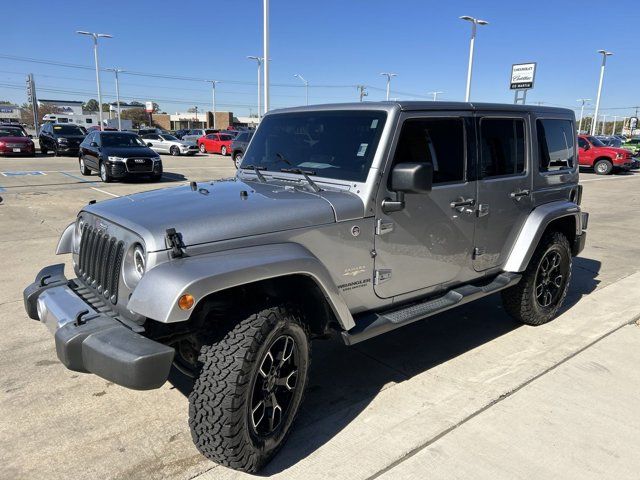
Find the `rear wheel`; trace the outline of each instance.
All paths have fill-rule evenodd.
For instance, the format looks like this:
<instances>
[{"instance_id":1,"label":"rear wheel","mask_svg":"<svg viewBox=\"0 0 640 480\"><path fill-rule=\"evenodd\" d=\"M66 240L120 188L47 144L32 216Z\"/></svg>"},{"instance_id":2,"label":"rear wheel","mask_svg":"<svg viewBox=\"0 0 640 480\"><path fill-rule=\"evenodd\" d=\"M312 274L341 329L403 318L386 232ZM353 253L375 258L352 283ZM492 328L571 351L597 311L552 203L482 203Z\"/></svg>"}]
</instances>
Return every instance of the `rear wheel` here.
<instances>
[{"instance_id":1,"label":"rear wheel","mask_svg":"<svg viewBox=\"0 0 640 480\"><path fill-rule=\"evenodd\" d=\"M180 151L179 147L175 146L172 146L170 149L170 154L173 156L178 156L180 155Z\"/></svg>"},{"instance_id":2,"label":"rear wheel","mask_svg":"<svg viewBox=\"0 0 640 480\"><path fill-rule=\"evenodd\" d=\"M85 166L84 158L81 156L79 159L79 166L80 172L83 176L87 176L91 174L91 170Z\"/></svg>"},{"instance_id":3,"label":"rear wheel","mask_svg":"<svg viewBox=\"0 0 640 480\"><path fill-rule=\"evenodd\" d=\"M553 319L562 305L567 293L571 276L572 260L569 243L564 234L557 232L550 232L543 237L519 283L514 286L502 291L502 298L505 309L514 319L529 325L541 325Z\"/></svg>"},{"instance_id":4,"label":"rear wheel","mask_svg":"<svg viewBox=\"0 0 640 480\"><path fill-rule=\"evenodd\" d=\"M206 153L206 148L203 142L199 145L199 149L201 153Z\"/></svg>"},{"instance_id":5,"label":"rear wheel","mask_svg":"<svg viewBox=\"0 0 640 480\"><path fill-rule=\"evenodd\" d=\"M226 146L222 146L220 151L221 155L226 156L227 154L227 148Z\"/></svg>"},{"instance_id":6,"label":"rear wheel","mask_svg":"<svg viewBox=\"0 0 640 480\"><path fill-rule=\"evenodd\" d=\"M611 174L613 170L613 166L611 162L608 160L602 159L597 161L594 165L594 169L596 174L602 175L606 175Z\"/></svg>"},{"instance_id":7,"label":"rear wheel","mask_svg":"<svg viewBox=\"0 0 640 480\"><path fill-rule=\"evenodd\" d=\"M189 397L189 421L193 440L199 451L209 459L232 468L255 473L272 458L286 439L301 403L306 384L310 358L310 347L305 330L296 312L277 305L248 316L234 326L220 339L202 347L198 359L200 365L193 391Z\"/></svg>"}]
</instances>

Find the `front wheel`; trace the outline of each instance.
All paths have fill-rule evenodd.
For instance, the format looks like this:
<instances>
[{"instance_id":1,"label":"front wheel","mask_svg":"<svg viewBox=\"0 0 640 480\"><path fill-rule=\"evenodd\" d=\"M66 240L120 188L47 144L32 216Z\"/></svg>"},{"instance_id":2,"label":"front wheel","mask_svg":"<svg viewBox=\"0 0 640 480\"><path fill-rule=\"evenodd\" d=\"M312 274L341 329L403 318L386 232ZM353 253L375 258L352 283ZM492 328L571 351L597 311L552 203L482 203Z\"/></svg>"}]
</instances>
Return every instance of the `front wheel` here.
<instances>
[{"instance_id":1,"label":"front wheel","mask_svg":"<svg viewBox=\"0 0 640 480\"><path fill-rule=\"evenodd\" d=\"M170 154L173 156L178 156L180 155L180 151L179 147L175 146L172 146L170 149Z\"/></svg>"},{"instance_id":2,"label":"front wheel","mask_svg":"<svg viewBox=\"0 0 640 480\"><path fill-rule=\"evenodd\" d=\"M112 178L104 162L100 162L99 171L101 180L105 183L109 183L112 182Z\"/></svg>"},{"instance_id":3,"label":"front wheel","mask_svg":"<svg viewBox=\"0 0 640 480\"><path fill-rule=\"evenodd\" d=\"M222 146L220 151L221 155L226 156L227 154L227 148L226 146Z\"/></svg>"},{"instance_id":4,"label":"front wheel","mask_svg":"<svg viewBox=\"0 0 640 480\"><path fill-rule=\"evenodd\" d=\"M243 156L243 154L239 152L240 153L236 153L233 158L235 166L238 169L240 166L242 162Z\"/></svg>"},{"instance_id":5,"label":"front wheel","mask_svg":"<svg viewBox=\"0 0 640 480\"><path fill-rule=\"evenodd\" d=\"M594 169L597 175L606 175L611 174L613 170L613 166L611 162L608 160L598 160L594 165Z\"/></svg>"},{"instance_id":6,"label":"front wheel","mask_svg":"<svg viewBox=\"0 0 640 480\"><path fill-rule=\"evenodd\" d=\"M189 397L189 420L193 441L200 452L208 458L218 463L241 471L256 472L271 459L285 441L302 401L310 362L310 347L305 330L296 312L281 306L264 309L239 322L217 341L202 347L198 359L200 367L193 390Z\"/></svg>"},{"instance_id":7,"label":"front wheel","mask_svg":"<svg viewBox=\"0 0 640 480\"><path fill-rule=\"evenodd\" d=\"M554 318L562 305L567 293L571 276L572 266L571 250L567 238L560 232L550 232L543 237L519 283L514 286L502 291L503 304L507 313L515 319L525 324L532 325L540 325L548 322Z\"/></svg>"}]
</instances>

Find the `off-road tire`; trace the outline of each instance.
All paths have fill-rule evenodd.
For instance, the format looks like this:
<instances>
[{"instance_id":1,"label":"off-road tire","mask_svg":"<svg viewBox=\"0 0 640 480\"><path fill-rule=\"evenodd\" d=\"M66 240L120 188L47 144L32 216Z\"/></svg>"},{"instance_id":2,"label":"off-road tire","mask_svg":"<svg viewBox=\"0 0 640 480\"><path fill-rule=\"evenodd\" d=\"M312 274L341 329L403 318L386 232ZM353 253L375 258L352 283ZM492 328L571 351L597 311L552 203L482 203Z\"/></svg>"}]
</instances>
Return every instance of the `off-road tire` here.
<instances>
[{"instance_id":1,"label":"off-road tire","mask_svg":"<svg viewBox=\"0 0 640 480\"><path fill-rule=\"evenodd\" d=\"M202 347L198 358L199 366L194 387L189 397L189 422L193 441L200 452L209 459L234 469L249 472L256 472L271 459L286 440L302 400L306 385L310 360L310 346L305 328L296 310L288 307L275 306L251 314L231 327L217 339ZM261 369L268 351L284 336L294 339L296 357L299 361L297 367L298 375L290 401L276 428L267 436L260 436L252 425L251 408Z\"/></svg>"},{"instance_id":2,"label":"off-road tire","mask_svg":"<svg viewBox=\"0 0 640 480\"><path fill-rule=\"evenodd\" d=\"M593 167L596 174L601 175L608 175L612 173L613 169L613 165L611 161L604 159L600 159L595 162Z\"/></svg>"},{"instance_id":3,"label":"off-road tire","mask_svg":"<svg viewBox=\"0 0 640 480\"><path fill-rule=\"evenodd\" d=\"M559 232L551 232L544 235L532 257L519 283L514 286L502 291L503 306L508 314L515 319L525 324L535 326L544 324L553 319L562 305L567 293L571 278L572 262L571 252L569 243L565 235ZM553 251L558 252L566 263L563 267L565 277L558 297L548 307L543 307L536 299L536 279L540 264L547 254Z\"/></svg>"}]
</instances>

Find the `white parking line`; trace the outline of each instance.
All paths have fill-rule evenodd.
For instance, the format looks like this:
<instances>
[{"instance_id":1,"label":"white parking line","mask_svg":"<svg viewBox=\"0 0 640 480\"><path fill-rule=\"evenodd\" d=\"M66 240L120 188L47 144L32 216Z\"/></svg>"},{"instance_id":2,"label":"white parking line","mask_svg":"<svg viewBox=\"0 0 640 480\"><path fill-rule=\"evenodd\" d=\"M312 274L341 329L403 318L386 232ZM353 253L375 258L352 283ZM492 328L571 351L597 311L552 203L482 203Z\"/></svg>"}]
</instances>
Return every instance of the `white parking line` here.
<instances>
[{"instance_id":1,"label":"white parking line","mask_svg":"<svg viewBox=\"0 0 640 480\"><path fill-rule=\"evenodd\" d=\"M624 176L610 176L599 178L591 178L584 180L580 180L579 184L580 183L583 183L596 181L611 180L629 179L636 178L640 178L640 175L626 175Z\"/></svg>"},{"instance_id":2,"label":"white parking line","mask_svg":"<svg viewBox=\"0 0 640 480\"><path fill-rule=\"evenodd\" d=\"M94 190L117 198L121 196L96 187L89 187Z\"/></svg>"}]
</instances>

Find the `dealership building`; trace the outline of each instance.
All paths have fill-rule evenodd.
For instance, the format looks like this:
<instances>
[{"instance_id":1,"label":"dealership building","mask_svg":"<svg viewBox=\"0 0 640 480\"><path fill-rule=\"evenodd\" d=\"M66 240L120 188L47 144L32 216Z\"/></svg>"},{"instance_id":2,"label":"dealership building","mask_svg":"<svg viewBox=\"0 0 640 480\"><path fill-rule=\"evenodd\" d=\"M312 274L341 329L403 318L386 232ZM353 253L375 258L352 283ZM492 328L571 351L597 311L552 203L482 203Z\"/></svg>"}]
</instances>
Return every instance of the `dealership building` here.
<instances>
[{"instance_id":1,"label":"dealership building","mask_svg":"<svg viewBox=\"0 0 640 480\"><path fill-rule=\"evenodd\" d=\"M4 105L0 105L0 123L21 123L21 108L16 105L6 104Z\"/></svg>"}]
</instances>

